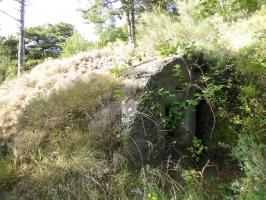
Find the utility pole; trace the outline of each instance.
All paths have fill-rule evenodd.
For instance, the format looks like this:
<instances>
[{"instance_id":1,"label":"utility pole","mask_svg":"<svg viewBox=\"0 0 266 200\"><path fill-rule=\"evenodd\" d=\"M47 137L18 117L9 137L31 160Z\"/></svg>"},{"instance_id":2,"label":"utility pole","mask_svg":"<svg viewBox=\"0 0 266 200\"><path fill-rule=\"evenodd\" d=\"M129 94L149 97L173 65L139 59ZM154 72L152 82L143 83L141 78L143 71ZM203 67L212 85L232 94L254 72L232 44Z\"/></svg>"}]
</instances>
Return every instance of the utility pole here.
<instances>
[{"instance_id":1,"label":"utility pole","mask_svg":"<svg viewBox=\"0 0 266 200\"><path fill-rule=\"evenodd\" d=\"M19 37L18 54L18 78L21 74L21 72L24 65L25 53L25 41L24 37L25 21L24 19L25 15L25 0L18 0L18 1L20 4L20 18L19 23L20 21L19 28Z\"/></svg>"}]
</instances>

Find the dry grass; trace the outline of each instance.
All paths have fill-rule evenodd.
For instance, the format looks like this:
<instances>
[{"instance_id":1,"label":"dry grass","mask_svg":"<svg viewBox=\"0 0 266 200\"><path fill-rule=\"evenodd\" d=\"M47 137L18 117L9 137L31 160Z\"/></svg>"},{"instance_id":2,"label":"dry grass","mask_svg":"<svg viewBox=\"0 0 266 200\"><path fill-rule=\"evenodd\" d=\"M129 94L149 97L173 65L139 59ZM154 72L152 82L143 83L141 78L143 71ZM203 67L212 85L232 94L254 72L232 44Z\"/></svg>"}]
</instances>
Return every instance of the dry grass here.
<instances>
[{"instance_id":1,"label":"dry grass","mask_svg":"<svg viewBox=\"0 0 266 200\"><path fill-rule=\"evenodd\" d=\"M0 94L0 138L8 137L12 139L9 154L4 157L0 157L0 198L17 200L66 199L80 200L87 199L198 199L209 199L202 190L203 171L190 170L183 171L179 162L168 161L155 169L149 166L145 166L141 169L134 169L125 154L128 150L123 144L124 138L121 125L121 104L120 99L114 97L115 90L120 87L120 83L109 75L115 65L119 66L129 62L134 65L144 61L145 56L140 54L124 45L86 53L83 53L64 60L50 60L37 66L30 72L17 79L10 80L1 85ZM184 13L182 18L175 21L170 17L159 13L151 14L144 16L145 27L137 28L141 33L140 49L153 55L156 47L159 43L170 39L170 43L182 42L187 43L195 40L196 47L219 51L222 49L231 52L237 51L253 42L253 37L257 32L265 28L265 8L248 18L230 24L222 22L220 17L210 18L204 21L195 21Z\"/></svg>"},{"instance_id":2,"label":"dry grass","mask_svg":"<svg viewBox=\"0 0 266 200\"><path fill-rule=\"evenodd\" d=\"M170 161L155 169L144 165L143 169L135 168L130 161L127 147L124 142L127 139L123 133L121 125L121 100L119 96L115 96L115 91L122 88L120 82L111 76L91 74L87 81L77 80L72 82L69 87L55 91L47 97L40 97L33 100L23 109L18 119L17 132L13 137L10 153L0 160L0 199L33 200L68 199L70 200L97 199L147 199L152 197L162 199L177 199L184 195L183 185L184 181L180 178L181 170L179 163L174 163Z\"/></svg>"},{"instance_id":3,"label":"dry grass","mask_svg":"<svg viewBox=\"0 0 266 200\"><path fill-rule=\"evenodd\" d=\"M145 61L146 57L139 54L137 49L133 50L122 44L116 44L116 47L112 47L87 53L83 53L67 59L59 60L49 60L35 67L28 73L19 78L7 81L1 85L0 94L0 145L8 143L8 154L4 154L0 170L0 199L19 199L24 200L35 199L126 199L134 194L137 200L140 195L129 191L142 185L142 181L139 177L139 172L128 172L128 161L124 156L126 149L122 144L123 137L121 125L121 108L120 97L115 95L121 86L119 81L114 78L113 70L115 66L121 67L126 65L127 68Z\"/></svg>"},{"instance_id":4,"label":"dry grass","mask_svg":"<svg viewBox=\"0 0 266 200\"><path fill-rule=\"evenodd\" d=\"M199 49L203 48L206 50L210 50L220 48L220 51L230 51L233 53L254 43L255 37L256 34L266 29L266 8L264 7L248 18L241 18L237 21L233 22L224 22L223 18L218 16L213 16L201 21L195 16L195 12L197 12L197 1L178 1L179 7L180 17L173 18L173 17L163 13L160 11L156 11L152 13L148 13L144 14L137 28L139 33L139 37L141 49L149 51L155 51L156 47L162 42L168 41L173 45L185 43L190 44L193 42Z\"/></svg>"},{"instance_id":5,"label":"dry grass","mask_svg":"<svg viewBox=\"0 0 266 200\"><path fill-rule=\"evenodd\" d=\"M22 110L34 100L40 98L46 99L53 93L62 89L71 87L75 81L82 81L87 82L94 78L92 72L104 74L110 74L110 72L114 67L116 65L120 66L126 64L130 60L134 64L141 62L137 57L138 51L128 47L125 45L121 44L114 47L109 47L101 50L97 50L87 53L81 53L70 58L53 60L49 60L33 68L30 72L25 74L21 77L13 80L8 80L0 86L0 132L2 137L7 137L15 132L14 127L17 123L18 118L20 115ZM127 67L131 67L128 64Z\"/></svg>"},{"instance_id":6,"label":"dry grass","mask_svg":"<svg viewBox=\"0 0 266 200\"><path fill-rule=\"evenodd\" d=\"M114 166L112 162L114 151L119 152L121 131L120 123L121 113L120 100L113 97L114 92L119 86L118 82L106 76L94 75L92 80L88 83L82 82L77 82L67 89L61 90L52 94L47 100L41 99L35 100L25 108L19 121L18 129L20 133L14 137L12 162L12 166L16 169L18 181L10 185L12 191L8 192L13 199L75 199L106 198L108 191L108 187L103 182L113 171ZM5 164L7 169L3 168L0 169L1 178L0 185L6 184L6 179L11 178L12 174L8 170L9 165Z\"/></svg>"}]
</instances>

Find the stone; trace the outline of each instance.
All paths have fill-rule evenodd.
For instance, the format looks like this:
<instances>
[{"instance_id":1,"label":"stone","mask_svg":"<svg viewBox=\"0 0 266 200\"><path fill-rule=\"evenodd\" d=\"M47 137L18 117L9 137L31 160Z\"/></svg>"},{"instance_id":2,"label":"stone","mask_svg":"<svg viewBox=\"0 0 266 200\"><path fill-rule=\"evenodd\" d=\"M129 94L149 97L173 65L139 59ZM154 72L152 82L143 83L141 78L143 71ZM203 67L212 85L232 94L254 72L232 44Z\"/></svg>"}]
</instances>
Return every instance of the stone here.
<instances>
[{"instance_id":1,"label":"stone","mask_svg":"<svg viewBox=\"0 0 266 200\"><path fill-rule=\"evenodd\" d=\"M201 72L196 66L180 57L169 57L164 59L155 59L129 68L123 76L123 84L124 82L123 94L128 97L122 103L122 123L124 127L124 131L128 140L128 146L133 159L142 165L146 163L160 162L162 159L166 159L171 153L173 149L181 149L189 145L195 135L196 117L195 108L187 108L182 110L183 116L176 124L176 131L171 131L163 130L162 125L160 120L160 116L157 116L148 109L154 102L158 102L159 107L159 111L158 115L162 115L161 117L168 117L171 107L176 102L183 102L186 100L194 98L194 94L200 90L192 85L200 82ZM142 99L145 94L159 93L161 91L166 92L167 96L155 99L143 104ZM176 69L180 69L181 74L176 74ZM184 86L184 81L191 86L189 88L188 85Z\"/></svg>"}]
</instances>

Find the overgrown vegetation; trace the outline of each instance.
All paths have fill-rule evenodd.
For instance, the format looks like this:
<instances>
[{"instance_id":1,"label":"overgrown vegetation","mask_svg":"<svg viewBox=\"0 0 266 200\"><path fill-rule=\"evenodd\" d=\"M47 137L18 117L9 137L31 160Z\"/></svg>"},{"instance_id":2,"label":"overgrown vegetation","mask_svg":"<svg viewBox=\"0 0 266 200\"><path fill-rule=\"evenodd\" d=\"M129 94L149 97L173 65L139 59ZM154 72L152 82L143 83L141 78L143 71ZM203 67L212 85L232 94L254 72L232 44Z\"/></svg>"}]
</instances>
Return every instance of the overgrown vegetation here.
<instances>
[{"instance_id":1,"label":"overgrown vegetation","mask_svg":"<svg viewBox=\"0 0 266 200\"><path fill-rule=\"evenodd\" d=\"M76 82L70 88L55 93L46 100L37 100L27 107L25 109L19 123L19 129L21 133L15 138L13 150L14 157L12 163L8 164L7 157L2 158L1 163L6 166L0 168L1 175L0 184L1 188L6 186L9 182L8 186L11 191L6 198L23 199L50 199L57 198L62 199L69 198L73 199L104 198L108 195L109 186L104 183L104 180L108 180L115 169L112 162L118 148L120 148L120 137L121 132L119 120L117 120L121 114L119 98L114 99L114 90L119 87L119 83L111 78L94 75L95 77L89 83L81 82ZM1 190L2 199L5 195L4 190ZM12 182L14 175L16 182ZM16 174L10 172L14 169ZM110 188L112 188L112 184L110 181ZM24 193L25 189L28 193Z\"/></svg>"},{"instance_id":2,"label":"overgrown vegetation","mask_svg":"<svg viewBox=\"0 0 266 200\"><path fill-rule=\"evenodd\" d=\"M162 129L174 132L180 131L180 127L176 126L183 116L183 110L189 106L195 106L204 100L212 111L213 125L205 134L207 138L194 138L184 157L173 156L167 158L156 166L148 164L137 168L132 162L127 144L128 140L121 126L121 102L123 97L119 81L109 77L96 75L90 82L74 82L71 87L54 93L47 99L37 99L24 109L17 128L19 133L14 139L11 151L0 156L0 197L4 199L143 199L153 200L182 199L188 200L213 199L231 199L264 200L266 195L266 138L265 134L266 64L266 17L265 0L243 1L236 0L228 1L207 0L203 1L194 1L163 1L164 10L148 9L140 14L137 28L139 48L145 53L164 57L178 55L190 60L202 73L201 83L186 83L180 75L180 65L173 68L177 81L182 82L184 87L198 86L200 91L196 93L195 97L184 102L177 101L170 106L167 116L163 116L158 99L171 98L175 95L161 88L157 91L147 92L140 97L141 103L157 117ZM81 38L78 34L74 34L63 44L65 56L90 49L93 45ZM100 47L119 39L123 41L126 37L125 31L121 29L106 30L102 35ZM6 79L9 75L6 70L13 53L4 52L0 64L0 81ZM111 72L117 78L122 77L126 67L116 64Z\"/></svg>"},{"instance_id":3,"label":"overgrown vegetation","mask_svg":"<svg viewBox=\"0 0 266 200\"><path fill-rule=\"evenodd\" d=\"M63 52L62 56L64 57L68 57L76 54L81 52L85 52L90 50L94 48L94 46L95 46L93 42L90 42L85 39L77 32L75 32L72 36L68 38L62 46L63 50Z\"/></svg>"},{"instance_id":4,"label":"overgrown vegetation","mask_svg":"<svg viewBox=\"0 0 266 200\"><path fill-rule=\"evenodd\" d=\"M142 43L159 52L161 56L167 56L177 54L194 59L196 65L201 68L204 75L202 79L202 84L206 87L198 97L207 98L215 113L215 117L216 121L214 130L209 141L207 141L208 150L206 156L214 162L221 174L224 173L222 168L231 168L232 171L243 172L236 177L231 177L227 174L228 177L222 177L231 180L226 183L227 192L223 193L221 187L216 188L218 192L211 191L215 193L221 193L219 199L263 199L266 184L265 178L261 175L265 173L265 153L263 149L265 148L265 104L265 68L265 26L261 26L262 19L265 19L265 9L264 7L256 13L245 19L239 16L238 20L242 22L243 29L248 28L253 32L258 31L251 37L246 35L244 39L236 36L232 37L237 31L241 32L238 22L233 22L229 26L219 16L202 19L198 18L200 14L192 1L180 10L181 17L172 17L167 14L161 14L155 11L156 14L148 14L143 17L143 21L140 25ZM210 6L211 11L216 12L211 5L207 1L200 6ZM203 185L207 184L211 175L205 175ZM259 26L249 26L250 22L259 24ZM191 146L192 157L197 157ZM236 163L240 163L241 169L238 168ZM228 29L217 29L220 26ZM199 151L205 147L200 145ZM221 186L225 183L217 181ZM182 10L190 11L183 14ZM192 199L197 199L201 197L192 197ZM227 33L232 38L227 38ZM222 16L230 16L229 13ZM148 44L144 43L149 39ZM234 10L235 18L237 14ZM237 3L246 3L241 1ZM217 22L223 23L218 25ZM211 188L215 188L214 184ZM208 15L211 13L204 13ZM238 30L233 27L236 26Z\"/></svg>"}]
</instances>

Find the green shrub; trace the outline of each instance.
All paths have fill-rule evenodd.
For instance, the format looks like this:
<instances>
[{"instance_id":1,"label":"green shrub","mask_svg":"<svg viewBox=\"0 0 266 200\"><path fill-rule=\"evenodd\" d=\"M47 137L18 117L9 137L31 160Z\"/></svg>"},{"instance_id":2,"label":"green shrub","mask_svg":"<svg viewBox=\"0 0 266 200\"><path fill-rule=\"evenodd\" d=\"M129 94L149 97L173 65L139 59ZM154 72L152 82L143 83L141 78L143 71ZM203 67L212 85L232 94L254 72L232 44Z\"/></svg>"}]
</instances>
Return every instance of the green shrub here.
<instances>
[{"instance_id":1,"label":"green shrub","mask_svg":"<svg viewBox=\"0 0 266 200\"><path fill-rule=\"evenodd\" d=\"M126 31L126 26L118 27L113 26L111 25L106 28L102 29L99 33L99 38L98 45L99 47L103 47L105 46L109 43L113 43L119 40L123 41L127 41L128 37L127 30Z\"/></svg>"},{"instance_id":2,"label":"green shrub","mask_svg":"<svg viewBox=\"0 0 266 200\"><path fill-rule=\"evenodd\" d=\"M195 158L195 161L199 161L200 160L200 156L202 156L203 152L208 149L207 148L203 143L202 145L202 140L195 137L194 137L192 141L192 145L187 149L191 155L194 160Z\"/></svg>"},{"instance_id":3,"label":"green shrub","mask_svg":"<svg viewBox=\"0 0 266 200\"><path fill-rule=\"evenodd\" d=\"M118 78L125 74L127 67L127 65L125 64L120 65L116 63L113 68L112 70L111 68L111 73L116 77Z\"/></svg>"},{"instance_id":4,"label":"green shrub","mask_svg":"<svg viewBox=\"0 0 266 200\"><path fill-rule=\"evenodd\" d=\"M18 182L18 178L17 173L10 160L8 160L0 155L0 197L2 191L8 191L12 189L14 185Z\"/></svg>"},{"instance_id":5,"label":"green shrub","mask_svg":"<svg viewBox=\"0 0 266 200\"><path fill-rule=\"evenodd\" d=\"M37 65L45 61L41 59L36 59L34 60L26 60L25 64L23 68L23 71L29 71Z\"/></svg>"},{"instance_id":6,"label":"green shrub","mask_svg":"<svg viewBox=\"0 0 266 200\"><path fill-rule=\"evenodd\" d=\"M178 46L179 45L172 45L168 42L167 41L160 43L156 48L156 50L158 50L161 56L165 57L168 56L177 54Z\"/></svg>"},{"instance_id":7,"label":"green shrub","mask_svg":"<svg viewBox=\"0 0 266 200\"><path fill-rule=\"evenodd\" d=\"M240 0L222 1L222 2L218 0L204 0L199 3L199 8L201 16L205 17L216 14L217 13L222 16L228 19L229 18L235 15L240 11L245 12L249 12L247 13L253 12L261 8L261 6L265 5L266 1L264 0Z\"/></svg>"},{"instance_id":8,"label":"green shrub","mask_svg":"<svg viewBox=\"0 0 266 200\"><path fill-rule=\"evenodd\" d=\"M9 78L13 78L16 74L17 70L16 66L16 62L11 60L6 57L2 57L1 59L0 57L0 84L5 81L5 80Z\"/></svg>"},{"instance_id":9,"label":"green shrub","mask_svg":"<svg viewBox=\"0 0 266 200\"><path fill-rule=\"evenodd\" d=\"M265 198L266 192L266 182L265 178L266 168L266 153L265 155L266 145L264 144L260 144L256 142L253 135L247 134L240 134L239 137L237 146L233 148L233 156L241 162L242 169L245 173L245 177L240 181L239 188L239 199L257 199L259 200Z\"/></svg>"},{"instance_id":10,"label":"green shrub","mask_svg":"<svg viewBox=\"0 0 266 200\"><path fill-rule=\"evenodd\" d=\"M94 43L92 42L90 42L84 39L79 33L75 32L71 37L66 40L66 41L63 45L63 52L62 56L64 57L68 57L69 56L74 55L80 52L84 52L90 50L94 48Z\"/></svg>"}]
</instances>

